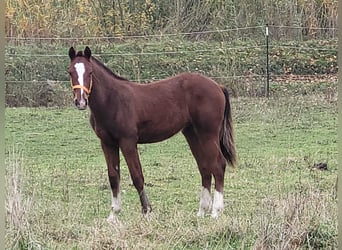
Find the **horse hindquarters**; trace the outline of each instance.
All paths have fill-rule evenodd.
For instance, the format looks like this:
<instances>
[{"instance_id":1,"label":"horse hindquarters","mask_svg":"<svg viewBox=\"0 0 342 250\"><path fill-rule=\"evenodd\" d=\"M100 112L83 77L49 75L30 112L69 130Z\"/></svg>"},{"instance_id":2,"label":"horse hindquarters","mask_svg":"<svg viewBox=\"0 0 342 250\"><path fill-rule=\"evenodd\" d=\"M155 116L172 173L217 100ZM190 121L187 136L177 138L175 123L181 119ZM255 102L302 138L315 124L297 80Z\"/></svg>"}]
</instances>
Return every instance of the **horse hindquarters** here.
<instances>
[{"instance_id":1,"label":"horse hindquarters","mask_svg":"<svg viewBox=\"0 0 342 250\"><path fill-rule=\"evenodd\" d=\"M198 215L202 216L211 210L211 216L215 218L223 211L224 205L223 199L224 179L226 164L226 160L233 165L235 161L235 151L232 126L232 120L228 92L224 87L220 87L206 82L191 91L192 98L189 98L189 112L191 119L191 125L182 131L186 138L197 163L202 179L202 189L199 208ZM215 188L213 200L212 201L210 193L212 176L215 181Z\"/></svg>"},{"instance_id":2,"label":"horse hindquarters","mask_svg":"<svg viewBox=\"0 0 342 250\"><path fill-rule=\"evenodd\" d=\"M190 104L190 109L191 124L182 131L185 136L189 145L193 155L196 160L202 181L202 188L198 215L202 216L211 211L212 217L216 218L222 211L224 206L223 201L224 178L226 161L221 151L219 138L222 125L222 121L224 116L225 102L225 98L220 89L215 84L213 89L204 89L208 85L203 85L201 91L196 93L192 99L194 102ZM215 188L213 202L211 196L211 188L212 176L215 180Z\"/></svg>"}]
</instances>

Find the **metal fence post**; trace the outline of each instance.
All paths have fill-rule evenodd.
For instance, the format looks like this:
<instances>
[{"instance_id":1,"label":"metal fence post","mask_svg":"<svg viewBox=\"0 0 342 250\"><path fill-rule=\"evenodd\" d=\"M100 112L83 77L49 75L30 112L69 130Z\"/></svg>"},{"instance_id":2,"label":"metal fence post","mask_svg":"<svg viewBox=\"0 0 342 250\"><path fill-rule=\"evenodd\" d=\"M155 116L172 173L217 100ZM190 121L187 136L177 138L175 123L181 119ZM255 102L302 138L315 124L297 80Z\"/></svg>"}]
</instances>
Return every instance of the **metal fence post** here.
<instances>
[{"instance_id":1,"label":"metal fence post","mask_svg":"<svg viewBox=\"0 0 342 250\"><path fill-rule=\"evenodd\" d=\"M268 36L269 38L269 32L268 25L267 23L265 28L266 28L265 32L266 38L266 76L265 93L266 97L269 97L269 41Z\"/></svg>"}]
</instances>

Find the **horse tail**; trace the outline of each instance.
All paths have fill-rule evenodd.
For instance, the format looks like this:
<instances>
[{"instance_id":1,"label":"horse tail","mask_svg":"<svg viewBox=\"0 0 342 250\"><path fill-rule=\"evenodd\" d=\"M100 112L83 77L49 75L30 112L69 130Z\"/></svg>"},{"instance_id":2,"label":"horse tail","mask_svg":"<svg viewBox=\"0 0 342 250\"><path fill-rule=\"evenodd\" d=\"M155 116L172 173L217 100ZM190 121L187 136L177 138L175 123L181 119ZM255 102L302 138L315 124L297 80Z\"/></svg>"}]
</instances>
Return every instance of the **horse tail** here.
<instances>
[{"instance_id":1,"label":"horse tail","mask_svg":"<svg viewBox=\"0 0 342 250\"><path fill-rule=\"evenodd\" d=\"M221 88L225 96L226 103L225 106L223 123L220 134L220 145L221 151L229 164L234 167L237 158L236 153L236 151L234 141L234 136L233 125L231 109L230 105L229 94L227 88L223 86L221 86Z\"/></svg>"}]
</instances>

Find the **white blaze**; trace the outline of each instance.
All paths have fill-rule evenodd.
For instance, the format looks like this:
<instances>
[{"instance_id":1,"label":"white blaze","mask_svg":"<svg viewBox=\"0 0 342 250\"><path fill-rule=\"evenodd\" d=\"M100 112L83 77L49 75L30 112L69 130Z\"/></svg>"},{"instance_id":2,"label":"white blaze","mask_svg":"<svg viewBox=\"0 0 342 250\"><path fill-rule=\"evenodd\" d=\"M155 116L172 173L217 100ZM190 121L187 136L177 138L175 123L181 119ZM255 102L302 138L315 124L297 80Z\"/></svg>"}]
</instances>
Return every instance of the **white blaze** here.
<instances>
[{"instance_id":1,"label":"white blaze","mask_svg":"<svg viewBox=\"0 0 342 250\"><path fill-rule=\"evenodd\" d=\"M76 70L78 77L78 83L82 86L84 86L84 77L83 77L85 72L85 68L84 63L76 63L74 66ZM81 87L81 97L83 100L83 91L84 91Z\"/></svg>"}]
</instances>

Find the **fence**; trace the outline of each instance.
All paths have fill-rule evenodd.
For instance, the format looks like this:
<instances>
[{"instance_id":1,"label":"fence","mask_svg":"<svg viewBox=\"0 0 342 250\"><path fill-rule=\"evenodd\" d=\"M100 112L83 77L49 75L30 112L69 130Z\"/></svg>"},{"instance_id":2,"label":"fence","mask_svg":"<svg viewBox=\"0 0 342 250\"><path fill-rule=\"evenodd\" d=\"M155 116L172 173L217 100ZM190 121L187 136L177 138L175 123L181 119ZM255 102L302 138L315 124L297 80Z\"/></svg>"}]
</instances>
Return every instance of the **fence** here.
<instances>
[{"instance_id":1,"label":"fence","mask_svg":"<svg viewBox=\"0 0 342 250\"><path fill-rule=\"evenodd\" d=\"M159 34L144 36L106 37L60 38L21 38L7 37L7 44L5 58L6 82L6 105L11 106L63 106L70 102L69 81L67 71L69 60L67 54L68 48L72 45L80 49L85 45L89 45L97 57L104 62L117 73L126 77L131 80L141 82L148 82L161 79L185 71L197 71L209 76L219 82L229 86L234 95L262 96L272 94L272 84L278 83L285 79L293 80L319 78L333 83L337 81L330 76L337 74L337 32L336 28L317 29L315 39L309 40L305 34L307 27L274 26L270 25L186 33L168 34ZM297 33L297 40L287 40L286 32Z\"/></svg>"}]
</instances>

